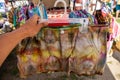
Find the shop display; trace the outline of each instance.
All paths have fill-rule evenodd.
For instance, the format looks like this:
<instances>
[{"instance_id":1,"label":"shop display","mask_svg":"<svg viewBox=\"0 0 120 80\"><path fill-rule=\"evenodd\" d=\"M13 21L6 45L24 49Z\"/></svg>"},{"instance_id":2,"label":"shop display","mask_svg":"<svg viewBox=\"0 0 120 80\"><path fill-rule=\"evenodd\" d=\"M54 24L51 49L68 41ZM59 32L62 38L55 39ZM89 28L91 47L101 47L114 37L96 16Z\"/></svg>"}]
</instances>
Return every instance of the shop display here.
<instances>
[{"instance_id":1,"label":"shop display","mask_svg":"<svg viewBox=\"0 0 120 80\"><path fill-rule=\"evenodd\" d=\"M89 14L86 10L82 10L70 11L69 9L65 8L57 10L53 9L54 10L46 10L44 4L42 3L36 6L32 3L29 3L29 7L28 5L22 6L16 9L12 9L12 13L11 11L12 17L10 17L10 18L15 27L23 24L27 21L26 20L33 16L34 14L38 14L41 18L41 21L44 20L48 22L49 24L43 28L41 30L35 37L25 39L20 42L17 49L18 67L20 74L21 78L24 78L29 75L36 73L49 72L64 71L68 73L69 74L73 72L79 75L90 75L88 76L99 74L103 74L105 65L106 63L107 50L110 50L111 47L108 47L108 45L107 41L110 41L111 37L110 38L111 34L108 35L108 26L113 26L115 22L111 20L110 15L109 17L102 14L102 10L96 11L96 14L94 15ZM110 24L109 23L110 21L114 23ZM68 6L63 6L66 7Z\"/></svg>"},{"instance_id":2,"label":"shop display","mask_svg":"<svg viewBox=\"0 0 120 80\"><path fill-rule=\"evenodd\" d=\"M98 24L98 23L95 17L89 13L85 10L81 10L77 11L74 11L70 12L69 17L70 18L88 18L89 20L89 25L91 25Z\"/></svg>"},{"instance_id":3,"label":"shop display","mask_svg":"<svg viewBox=\"0 0 120 80\"><path fill-rule=\"evenodd\" d=\"M90 75L96 74L98 73L102 74L106 59L106 36L106 32L103 30L98 28L96 29L92 29L92 26L90 30L88 28L88 23L87 25L83 25L85 22L86 24L86 19L84 19L89 17L89 22L90 20L91 24L95 24L95 18L86 11L84 10L73 12L67 13L66 14L67 10L64 10L60 11L60 9L58 13L57 11L51 12L51 10L48 14L48 19L52 20L56 19L58 21L55 23L51 23L46 27L41 30L36 37L28 39L23 40L18 47L18 56L17 54L18 60L18 66L20 73L21 77L23 77L34 73L43 72L48 72L53 71L51 72L60 71L65 71L68 73L74 72L75 73L79 75L85 75L83 74ZM20 10L21 17L18 18L18 21L23 22L25 22L26 18L26 15L24 14L25 8L22 8L22 10ZM40 16L41 13L38 12L40 12L37 5L37 7L33 8L32 11L28 11L30 12L28 16L30 17L34 14L38 14ZM83 21L78 24L79 23L74 23L75 21L70 22L66 20L70 18L81 18L81 21L83 17ZM58 19L65 20L63 23L59 21L61 20ZM82 29L82 27L87 27L84 29ZM52 24L53 26L49 25ZM51 14L54 13L56 14ZM69 17L68 15L69 13Z\"/></svg>"},{"instance_id":4,"label":"shop display","mask_svg":"<svg viewBox=\"0 0 120 80\"><path fill-rule=\"evenodd\" d=\"M9 11L9 15L8 18L9 16L9 21L14 24L14 27L18 27L23 24L24 24L26 20L27 20L35 14L39 15L41 19L47 19L47 12L45 8L44 4L40 3L39 5L35 5L31 2L30 4L29 2L29 5L20 6L16 8L12 8L10 12Z\"/></svg>"},{"instance_id":5,"label":"shop display","mask_svg":"<svg viewBox=\"0 0 120 80\"><path fill-rule=\"evenodd\" d=\"M25 48L24 46L26 45L21 46L21 49L19 49L19 51L21 55L18 55L19 62L18 60L19 68L20 72L23 72L24 73L20 74L25 76L31 74L35 72L40 72L61 71L65 71L68 73L73 72L79 75L87 75L102 74L106 60L106 52L107 54L106 47L106 30L98 27L93 28L91 27L88 31L88 32L81 33L79 27L83 27L82 26L75 24L69 24L68 26L54 27L49 27L43 28L41 32L37 35L37 41L33 42L34 40L31 39L32 42L29 41L29 44L28 41ZM25 70L24 71L24 72L22 71L21 69ZM36 45L35 42L38 42ZM22 41L25 43L27 42ZM38 47L36 48L33 47ZM26 62L28 61L29 63ZM20 46L18 47L20 48ZM37 49L37 53L36 51ZM23 50L25 51L22 51Z\"/></svg>"}]
</instances>

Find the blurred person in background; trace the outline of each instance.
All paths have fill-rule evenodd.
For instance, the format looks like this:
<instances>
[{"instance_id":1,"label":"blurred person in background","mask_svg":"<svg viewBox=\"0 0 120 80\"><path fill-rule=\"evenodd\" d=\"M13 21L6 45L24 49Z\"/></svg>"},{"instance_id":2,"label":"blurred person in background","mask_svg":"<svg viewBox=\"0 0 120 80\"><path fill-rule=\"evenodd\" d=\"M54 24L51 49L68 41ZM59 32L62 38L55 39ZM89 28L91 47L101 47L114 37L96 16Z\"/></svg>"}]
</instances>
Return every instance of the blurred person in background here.
<instances>
[{"instance_id":1,"label":"blurred person in background","mask_svg":"<svg viewBox=\"0 0 120 80\"><path fill-rule=\"evenodd\" d=\"M118 18L120 11L120 0L117 0L116 3L116 18Z\"/></svg>"},{"instance_id":2,"label":"blurred person in background","mask_svg":"<svg viewBox=\"0 0 120 80\"><path fill-rule=\"evenodd\" d=\"M102 0L90 0L90 4L91 12L89 13L93 14L94 11L99 10L101 9L103 1L102 3Z\"/></svg>"}]
</instances>

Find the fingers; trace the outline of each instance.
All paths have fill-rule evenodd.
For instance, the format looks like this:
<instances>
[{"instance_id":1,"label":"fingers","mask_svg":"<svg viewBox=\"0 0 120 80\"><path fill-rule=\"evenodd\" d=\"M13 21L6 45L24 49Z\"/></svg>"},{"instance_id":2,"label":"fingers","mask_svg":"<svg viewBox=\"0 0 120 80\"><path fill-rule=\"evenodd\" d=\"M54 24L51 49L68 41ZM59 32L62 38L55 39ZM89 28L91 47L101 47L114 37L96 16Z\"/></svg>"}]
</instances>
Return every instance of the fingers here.
<instances>
[{"instance_id":1,"label":"fingers","mask_svg":"<svg viewBox=\"0 0 120 80\"><path fill-rule=\"evenodd\" d=\"M40 21L41 21L39 16L35 14L34 16L30 18L31 20L29 21L33 21L37 26L38 27L43 27L49 25L47 24L49 23L45 22L40 23Z\"/></svg>"},{"instance_id":2,"label":"fingers","mask_svg":"<svg viewBox=\"0 0 120 80\"><path fill-rule=\"evenodd\" d=\"M38 26L43 27L48 25L48 22L42 22L39 16L37 19L37 23L36 21L37 25Z\"/></svg>"},{"instance_id":3,"label":"fingers","mask_svg":"<svg viewBox=\"0 0 120 80\"><path fill-rule=\"evenodd\" d=\"M32 17L37 18L38 18L40 17L36 14Z\"/></svg>"},{"instance_id":4,"label":"fingers","mask_svg":"<svg viewBox=\"0 0 120 80\"><path fill-rule=\"evenodd\" d=\"M37 22L38 19L40 19L38 15L36 14L30 18L29 21Z\"/></svg>"},{"instance_id":5,"label":"fingers","mask_svg":"<svg viewBox=\"0 0 120 80\"><path fill-rule=\"evenodd\" d=\"M48 23L46 22L44 22L37 25L42 28L43 27L48 25Z\"/></svg>"},{"instance_id":6,"label":"fingers","mask_svg":"<svg viewBox=\"0 0 120 80\"><path fill-rule=\"evenodd\" d=\"M42 26L47 26L49 24L47 22L43 22L42 24L41 22Z\"/></svg>"}]
</instances>

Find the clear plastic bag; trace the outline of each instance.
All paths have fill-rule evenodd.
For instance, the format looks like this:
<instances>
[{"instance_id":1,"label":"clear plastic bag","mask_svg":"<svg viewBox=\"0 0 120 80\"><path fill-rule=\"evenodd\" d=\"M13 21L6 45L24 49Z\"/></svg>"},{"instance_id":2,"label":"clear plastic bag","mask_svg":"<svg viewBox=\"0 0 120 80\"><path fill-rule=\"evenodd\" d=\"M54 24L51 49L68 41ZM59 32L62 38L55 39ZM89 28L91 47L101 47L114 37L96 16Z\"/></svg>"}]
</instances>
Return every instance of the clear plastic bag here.
<instances>
[{"instance_id":1,"label":"clear plastic bag","mask_svg":"<svg viewBox=\"0 0 120 80\"><path fill-rule=\"evenodd\" d=\"M39 45L39 41L34 37L35 38L28 38L23 40L18 46L18 56L17 54L18 61L18 65L17 63L18 67L18 68L20 72L20 76L24 78L24 77L29 75L32 74L39 72L40 69L39 68L42 62L40 49Z\"/></svg>"},{"instance_id":2,"label":"clear plastic bag","mask_svg":"<svg viewBox=\"0 0 120 80\"><path fill-rule=\"evenodd\" d=\"M75 40L78 30L79 29L77 29L73 27L74 28L65 29L61 29L60 32L60 38L61 48L62 60L62 64L61 62L62 66L62 70L67 71L68 71L68 65L69 67L68 63L69 64L68 60L69 62L69 57L70 57L74 49L75 44L74 46L75 42Z\"/></svg>"},{"instance_id":3,"label":"clear plastic bag","mask_svg":"<svg viewBox=\"0 0 120 80\"><path fill-rule=\"evenodd\" d=\"M86 33L81 33L79 32L77 36L75 48L72 54L69 59L69 73L72 72L73 72L79 75L92 75L97 73L98 74L102 74L103 72L104 67L106 60L106 52L107 54L106 47L106 32L98 27L97 26L95 30L92 30L92 33L90 30Z\"/></svg>"},{"instance_id":4,"label":"clear plastic bag","mask_svg":"<svg viewBox=\"0 0 120 80\"><path fill-rule=\"evenodd\" d=\"M93 27L85 28L88 30L84 32L79 28L84 26L81 26L81 24L75 24L72 23L67 26L48 27L44 27L34 38L26 39L21 42L18 49L18 67L21 75L23 76L38 72L45 72L54 71L52 72L61 71L65 71L69 73L73 72L79 75L90 75L101 74L103 73L106 60L106 55L107 51L106 44L106 27Z\"/></svg>"},{"instance_id":5,"label":"clear plastic bag","mask_svg":"<svg viewBox=\"0 0 120 80\"><path fill-rule=\"evenodd\" d=\"M59 34L59 31L57 30L55 30L47 28L43 30L41 40L40 39L41 45L41 49L42 55L44 62L44 67L45 71L48 71L46 72L51 71L56 71L60 70L60 60L61 56L60 49Z\"/></svg>"}]
</instances>

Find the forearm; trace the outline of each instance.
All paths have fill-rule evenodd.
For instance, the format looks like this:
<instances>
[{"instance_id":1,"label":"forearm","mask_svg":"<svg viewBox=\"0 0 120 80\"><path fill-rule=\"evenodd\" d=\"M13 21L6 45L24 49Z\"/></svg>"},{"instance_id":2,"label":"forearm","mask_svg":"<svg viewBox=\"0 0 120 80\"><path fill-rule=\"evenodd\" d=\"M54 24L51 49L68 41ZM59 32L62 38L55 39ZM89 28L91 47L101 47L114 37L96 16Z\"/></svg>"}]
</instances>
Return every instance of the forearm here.
<instances>
[{"instance_id":1,"label":"forearm","mask_svg":"<svg viewBox=\"0 0 120 80\"><path fill-rule=\"evenodd\" d=\"M1 66L3 62L9 54L20 41L26 37L27 37L25 30L23 28L19 28L19 29L12 32L7 33L0 36L0 66Z\"/></svg>"},{"instance_id":2,"label":"forearm","mask_svg":"<svg viewBox=\"0 0 120 80\"><path fill-rule=\"evenodd\" d=\"M38 19L39 21L39 16L35 15L34 16L29 19L30 20L27 20L25 24L18 29L12 32L1 35L0 36L0 67L1 65L6 58L12 50L12 48L13 50L15 46L23 39L27 37L32 37L37 34L42 27L46 25L47 25L47 23L43 23L37 24Z\"/></svg>"}]
</instances>

